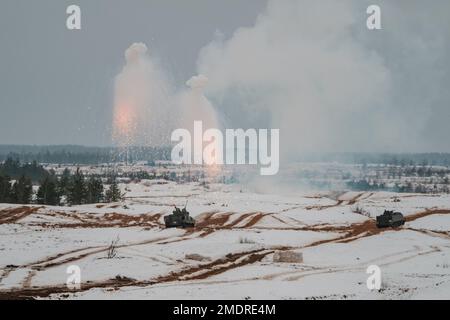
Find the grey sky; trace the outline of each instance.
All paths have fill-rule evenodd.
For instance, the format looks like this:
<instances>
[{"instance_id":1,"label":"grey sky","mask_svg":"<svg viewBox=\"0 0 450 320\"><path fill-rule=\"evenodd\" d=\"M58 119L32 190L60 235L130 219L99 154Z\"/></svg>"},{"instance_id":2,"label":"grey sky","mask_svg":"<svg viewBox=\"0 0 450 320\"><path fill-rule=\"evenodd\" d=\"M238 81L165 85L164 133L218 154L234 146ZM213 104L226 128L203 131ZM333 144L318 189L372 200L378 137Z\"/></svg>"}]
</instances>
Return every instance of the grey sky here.
<instances>
[{"instance_id":1,"label":"grey sky","mask_svg":"<svg viewBox=\"0 0 450 320\"><path fill-rule=\"evenodd\" d=\"M154 1L150 0L78 0L72 1L50 0L2 0L0 7L0 144L78 144L99 145L110 144L110 130L112 115L112 91L114 78L124 64L124 51L134 42L145 42L152 53L157 55L176 83L182 84L196 72L195 66L199 50L212 40L217 30L229 36L237 27L251 25L265 5L263 0L230 1L192 0L187 1L167 0ZM66 7L71 4L79 4L82 12L82 31L68 31L66 27Z\"/></svg>"},{"instance_id":2,"label":"grey sky","mask_svg":"<svg viewBox=\"0 0 450 320\"><path fill-rule=\"evenodd\" d=\"M197 71L197 66L211 78L211 87L206 93L232 127L266 125L274 115L264 111L275 109L282 114L281 131L306 135L316 130L324 133L309 148L357 151L450 151L450 0L423 1L419 0L323 1L273 1L266 15L266 1L260 0L168 0L155 1L83 0L70 1L50 0L2 0L0 15L0 144L66 144L107 145L111 143L112 93L114 78L122 68L124 50L134 42L144 42L173 82L179 87ZM274 46L261 53L278 58L254 69L246 70L248 61L234 56L235 51L250 56L251 62L259 61L258 41L255 46L241 47L240 36L234 33L241 27L248 27L250 36L257 37L267 30L268 36L275 37ZM365 8L370 4L381 4L383 30L371 32L365 28ZM70 4L79 4L82 10L82 31L68 31L65 27L65 9ZM363 53L362 60L343 73L321 69L322 59L332 66L336 56L336 63L357 61ZM309 71L302 76L278 77L276 70L279 63L290 64L284 71ZM221 45L210 52L206 59L201 53L215 38L218 32L223 34ZM300 101L314 106L321 100L325 106L321 111L295 108ZM330 51L316 59L302 53L315 52L316 42ZM296 53L287 60L284 55L276 56L291 48L302 57L296 65ZM274 88L281 83L290 90L279 90L269 98L267 88ZM334 83L338 86L350 91L348 95L334 95ZM329 123L314 124L313 117L319 118L329 114ZM320 83L296 88L295 84L309 79ZM347 105L362 99L365 108L352 109ZM232 95L240 84L244 84L245 94ZM259 110L243 107L253 103L262 104ZM363 77L380 76L380 81L365 81ZM268 75L274 78L258 80L257 74ZM349 53L349 59L338 59L342 52ZM297 116L305 131L297 130ZM371 73L361 76L358 66ZM261 12L260 24L254 27L256 19ZM343 39L343 45L334 43L334 39ZM359 91L362 97L348 98ZM331 122L341 116L342 123ZM277 52L276 44L283 44ZM286 7L283 2L295 4ZM375 97L378 89L381 97ZM249 97L248 92L257 93Z\"/></svg>"}]
</instances>

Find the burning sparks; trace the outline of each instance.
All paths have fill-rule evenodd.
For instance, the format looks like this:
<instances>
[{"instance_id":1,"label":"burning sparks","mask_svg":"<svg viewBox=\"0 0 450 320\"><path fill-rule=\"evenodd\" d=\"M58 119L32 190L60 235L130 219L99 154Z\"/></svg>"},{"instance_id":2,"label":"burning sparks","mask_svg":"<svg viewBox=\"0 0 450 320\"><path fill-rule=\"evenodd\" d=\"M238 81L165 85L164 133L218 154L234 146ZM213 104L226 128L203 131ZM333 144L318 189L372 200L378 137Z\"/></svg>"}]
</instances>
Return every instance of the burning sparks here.
<instances>
[{"instance_id":1,"label":"burning sparks","mask_svg":"<svg viewBox=\"0 0 450 320\"><path fill-rule=\"evenodd\" d=\"M116 107L114 119L114 127L116 131L115 134L119 135L117 136L124 135L129 136L132 134L133 128L134 116L132 108L131 109L129 105L124 104L117 107Z\"/></svg>"},{"instance_id":2,"label":"burning sparks","mask_svg":"<svg viewBox=\"0 0 450 320\"><path fill-rule=\"evenodd\" d=\"M152 60L144 43L133 43L125 52L125 64L122 70L115 78L114 99L113 138L114 143L120 147L127 149L137 146L156 146L167 145L171 142L168 138L171 127L171 119L174 113L171 109L172 104L171 102L172 96L171 91L165 76L158 66L156 62Z\"/></svg>"},{"instance_id":3,"label":"burning sparks","mask_svg":"<svg viewBox=\"0 0 450 320\"><path fill-rule=\"evenodd\" d=\"M219 128L219 123L215 110L203 93L203 89L209 80L203 75L194 76L185 83L190 88L178 93L171 91L165 76L156 63L151 58L144 43L135 43L126 50L125 55L126 64L115 79L113 133L113 139L115 144L120 147L121 153L127 154L136 147L145 146L167 146L171 144L170 133L179 126L185 127L192 132L194 121L201 121L205 124L205 128ZM218 155L210 153L205 156L207 167L208 175L216 175L221 171L221 166L216 164Z\"/></svg>"}]
</instances>

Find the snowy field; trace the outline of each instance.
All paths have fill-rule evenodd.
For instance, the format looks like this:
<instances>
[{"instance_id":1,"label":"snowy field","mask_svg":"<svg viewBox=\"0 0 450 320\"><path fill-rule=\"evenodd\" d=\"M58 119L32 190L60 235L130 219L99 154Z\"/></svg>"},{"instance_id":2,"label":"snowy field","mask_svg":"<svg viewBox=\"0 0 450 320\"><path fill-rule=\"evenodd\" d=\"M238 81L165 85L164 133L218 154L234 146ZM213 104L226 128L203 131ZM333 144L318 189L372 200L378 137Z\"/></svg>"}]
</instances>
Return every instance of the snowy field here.
<instances>
[{"instance_id":1,"label":"snowy field","mask_svg":"<svg viewBox=\"0 0 450 320\"><path fill-rule=\"evenodd\" d=\"M302 193L289 195L259 194L240 189L237 185L210 184L207 189L197 183L180 184L155 180L120 185L127 195L122 203L59 207L0 204L0 298L87 299L450 299L450 195L397 194L384 192ZM198 223L195 228L165 230L163 216L171 213L174 205L183 207L187 199L188 210ZM398 229L377 229L374 218L385 209L393 209L403 213L408 221ZM371 265L378 265L383 273L381 290L368 290L366 268ZM274 262L274 252L288 250L303 253L303 263ZM67 268L74 265L81 269L81 288L73 290L67 287ZM116 240L115 256L108 257L110 244Z\"/></svg>"}]
</instances>

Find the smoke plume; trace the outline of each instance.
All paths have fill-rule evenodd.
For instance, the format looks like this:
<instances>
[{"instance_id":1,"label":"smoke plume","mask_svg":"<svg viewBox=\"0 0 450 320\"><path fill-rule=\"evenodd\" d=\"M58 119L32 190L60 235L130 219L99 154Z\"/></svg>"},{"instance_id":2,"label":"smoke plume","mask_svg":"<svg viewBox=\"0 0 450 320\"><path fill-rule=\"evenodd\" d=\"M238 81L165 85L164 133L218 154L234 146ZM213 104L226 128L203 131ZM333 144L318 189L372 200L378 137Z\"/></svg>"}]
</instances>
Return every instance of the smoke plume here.
<instances>
[{"instance_id":1,"label":"smoke plume","mask_svg":"<svg viewBox=\"0 0 450 320\"><path fill-rule=\"evenodd\" d=\"M152 59L145 44L141 43L133 43L125 52L126 63L121 72L115 79L114 116L114 129L113 136L114 140L118 145L123 147L139 145L150 146L167 145L170 140L170 132L173 127L170 115L173 111L172 102L173 93L165 75L158 66L154 59Z\"/></svg>"},{"instance_id":2,"label":"smoke plume","mask_svg":"<svg viewBox=\"0 0 450 320\"><path fill-rule=\"evenodd\" d=\"M208 78L201 74L200 75L194 76L185 83L190 89L182 91L179 95L179 107L181 111L180 115L181 115L180 125L184 128L188 129L192 135L194 121L202 121L204 130L210 128L220 128L216 112L210 101L205 96L203 92L208 82Z\"/></svg>"},{"instance_id":3,"label":"smoke plume","mask_svg":"<svg viewBox=\"0 0 450 320\"><path fill-rule=\"evenodd\" d=\"M221 114L231 127L262 127L267 126L280 129L281 159L291 159L303 151L407 151L416 149L432 115L428 110L443 102L442 96L447 96L445 86L445 74L439 71L441 67L439 61L443 59L443 48L448 45L448 39L431 35L437 31L448 33L449 21L437 19L434 26L429 26L431 13L435 12L440 17L439 10L450 5L440 2L441 6L419 5L424 9L411 21L405 19L401 9L405 10L411 2L381 1L383 30L367 31L365 19L368 1L335 1L288 0L284 1L271 1L252 27L238 29L228 40L216 39L201 50L197 69L211 80L204 92L220 109ZM421 151L426 150L422 141Z\"/></svg>"}]
</instances>

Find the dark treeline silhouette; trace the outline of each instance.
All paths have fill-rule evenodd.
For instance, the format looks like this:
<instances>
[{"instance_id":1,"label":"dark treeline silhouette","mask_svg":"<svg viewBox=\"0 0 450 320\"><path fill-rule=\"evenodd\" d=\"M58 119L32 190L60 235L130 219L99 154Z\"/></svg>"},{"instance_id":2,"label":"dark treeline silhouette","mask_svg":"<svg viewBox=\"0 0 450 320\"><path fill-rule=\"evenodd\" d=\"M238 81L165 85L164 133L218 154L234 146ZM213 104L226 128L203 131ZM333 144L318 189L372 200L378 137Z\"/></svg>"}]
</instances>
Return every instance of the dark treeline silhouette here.
<instances>
[{"instance_id":1,"label":"dark treeline silhouette","mask_svg":"<svg viewBox=\"0 0 450 320\"><path fill-rule=\"evenodd\" d=\"M21 204L27 204L32 202L33 190L33 182L36 182L46 178L50 173L35 161L23 164L18 161L8 157L5 162L0 163L0 203L5 202Z\"/></svg>"},{"instance_id":2,"label":"dark treeline silhouette","mask_svg":"<svg viewBox=\"0 0 450 320\"><path fill-rule=\"evenodd\" d=\"M347 187L352 190L361 191L385 191L415 193L449 193L450 183L450 168L445 166L417 165L367 165L365 164L361 166L360 177L356 177L346 176L345 178Z\"/></svg>"},{"instance_id":3,"label":"dark treeline silhouette","mask_svg":"<svg viewBox=\"0 0 450 320\"><path fill-rule=\"evenodd\" d=\"M22 176L26 176L33 181L38 181L46 177L49 173L40 165L35 161L28 163L21 163L18 159L8 158L2 163L0 163L0 175L7 176L13 179L17 179Z\"/></svg>"},{"instance_id":4,"label":"dark treeline silhouette","mask_svg":"<svg viewBox=\"0 0 450 320\"><path fill-rule=\"evenodd\" d=\"M8 158L17 159L23 162L30 162L35 161L39 163L68 164L95 164L117 162L147 161L150 163L160 160L166 161L170 159L171 147L131 147L126 149L113 147L91 147L74 145L40 146L12 145L0 145L0 161L4 161ZM375 164L398 165L419 165L423 166L430 165L450 166L450 153L387 153L337 152L311 152L307 153L300 153L298 157L290 160L305 162L334 162L352 164Z\"/></svg>"},{"instance_id":5,"label":"dark treeline silhouette","mask_svg":"<svg viewBox=\"0 0 450 320\"><path fill-rule=\"evenodd\" d=\"M8 158L16 159L25 163L35 161L39 163L66 164L96 164L116 162L124 162L145 161L151 164L159 160L170 160L171 147L131 147L126 149L110 147L94 147L74 146L70 145L64 146L28 146L0 145L0 161L4 161Z\"/></svg>"},{"instance_id":6,"label":"dark treeline silhouette","mask_svg":"<svg viewBox=\"0 0 450 320\"><path fill-rule=\"evenodd\" d=\"M347 187L351 190L358 191L385 191L401 193L419 193L423 194L432 193L450 193L450 189L448 185L443 185L439 186L436 184L427 184L407 182L402 184L397 182L393 186L389 186L383 182L372 181L368 179L359 179L361 180L349 181L346 183Z\"/></svg>"},{"instance_id":7,"label":"dark treeline silhouette","mask_svg":"<svg viewBox=\"0 0 450 320\"><path fill-rule=\"evenodd\" d=\"M32 182L30 178L23 175L16 180L12 181L9 176L0 174L0 203L7 203L28 204L32 202L33 190L33 186Z\"/></svg>"},{"instance_id":8,"label":"dark treeline silhouette","mask_svg":"<svg viewBox=\"0 0 450 320\"><path fill-rule=\"evenodd\" d=\"M107 179L106 184L109 184L109 188L105 191L103 182L101 177L95 175L85 176L79 168L73 174L66 168L59 178L52 172L47 172L40 182L35 198L33 200L33 186L31 178L25 175L21 175L18 179L12 179L10 176L0 173L0 203L32 204L31 203L50 205L59 205L64 204L71 205L75 205L106 202L113 202L120 201L123 197L118 185L115 175L110 175Z\"/></svg>"},{"instance_id":9,"label":"dark treeline silhouette","mask_svg":"<svg viewBox=\"0 0 450 320\"><path fill-rule=\"evenodd\" d=\"M8 203L27 204L31 203L32 199L33 192L32 187L32 183L30 178L22 176L17 180L15 180L13 184L10 180L10 177L6 176L0 174L0 203Z\"/></svg>"},{"instance_id":10,"label":"dark treeline silhouette","mask_svg":"<svg viewBox=\"0 0 450 320\"><path fill-rule=\"evenodd\" d=\"M372 153L359 153L351 152L341 153L335 152L337 153L302 153L296 160L302 162L334 162L346 164L379 164L404 166L408 165L411 166L415 165L426 166L430 165L439 166L450 166L450 153Z\"/></svg>"}]
</instances>

